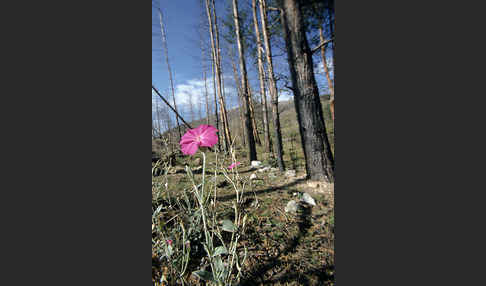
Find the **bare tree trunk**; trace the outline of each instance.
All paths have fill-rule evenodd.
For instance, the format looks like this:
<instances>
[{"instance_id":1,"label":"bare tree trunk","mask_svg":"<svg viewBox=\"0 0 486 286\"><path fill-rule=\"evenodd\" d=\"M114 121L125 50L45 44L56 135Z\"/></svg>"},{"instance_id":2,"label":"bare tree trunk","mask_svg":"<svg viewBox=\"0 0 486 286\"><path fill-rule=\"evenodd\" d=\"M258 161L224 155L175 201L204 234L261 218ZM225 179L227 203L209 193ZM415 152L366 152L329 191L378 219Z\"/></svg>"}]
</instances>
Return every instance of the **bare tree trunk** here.
<instances>
[{"instance_id":1,"label":"bare tree trunk","mask_svg":"<svg viewBox=\"0 0 486 286\"><path fill-rule=\"evenodd\" d=\"M154 127L154 124L152 120L152 139L155 139L156 137L157 132L156 131Z\"/></svg>"},{"instance_id":2,"label":"bare tree trunk","mask_svg":"<svg viewBox=\"0 0 486 286\"><path fill-rule=\"evenodd\" d=\"M333 67L333 71L335 71L335 48L336 40L334 36L335 19L336 18L332 19L332 15L334 14L334 1L329 1L328 4L327 11L328 9L329 24L329 28L331 37L333 40L332 44L331 42L332 48L332 56L333 62L332 60ZM333 122L335 117L334 114L335 106L334 93L330 102L330 106L332 114L333 120Z\"/></svg>"},{"instance_id":3,"label":"bare tree trunk","mask_svg":"<svg viewBox=\"0 0 486 286\"><path fill-rule=\"evenodd\" d=\"M233 0L233 12L235 24L235 30L236 34L239 57L240 70L241 76L241 84L242 96L245 101L244 107L245 115L245 122L246 138L248 149L248 157L250 161L257 160L257 156L254 138L252 130L252 125L250 115L250 99L248 94L248 90L247 73L243 47L242 42L242 36L240 32L240 29L238 13L238 7L237 0Z\"/></svg>"},{"instance_id":4,"label":"bare tree trunk","mask_svg":"<svg viewBox=\"0 0 486 286\"><path fill-rule=\"evenodd\" d=\"M162 110L163 111L163 115L165 115L166 126L165 126L167 131L168 137L168 143L172 152L172 132L173 134L172 125L172 120L170 116L170 112L167 106L165 105L163 105Z\"/></svg>"},{"instance_id":5,"label":"bare tree trunk","mask_svg":"<svg viewBox=\"0 0 486 286\"><path fill-rule=\"evenodd\" d=\"M216 22L213 25L213 17L211 11L210 4L209 0L206 0L206 9L208 17L210 35L211 39L212 54L214 63L216 77L216 81L218 85L218 96L220 103L220 111L221 121L223 125L224 139L224 144L225 150L229 150L229 146L231 141L231 137L229 129L227 115L223 93L221 70L219 46L219 34L214 35L213 31L217 32ZM214 17L214 21L216 21L216 16L214 6L214 0L212 2L212 8Z\"/></svg>"},{"instance_id":6,"label":"bare tree trunk","mask_svg":"<svg viewBox=\"0 0 486 286\"><path fill-rule=\"evenodd\" d=\"M204 87L205 89L204 97L206 109L206 124L209 125L210 123L210 102L208 93L207 82L207 71L206 58L207 60L206 51L207 51L204 42L204 26L205 18L204 11L201 15L200 22L200 36L201 58L201 65L203 72ZM201 2L200 0L201 8L205 9L203 7L204 5L202 1ZM199 108L200 111L203 108Z\"/></svg>"},{"instance_id":7,"label":"bare tree trunk","mask_svg":"<svg viewBox=\"0 0 486 286\"><path fill-rule=\"evenodd\" d=\"M189 93L186 94L188 94L189 104L189 112L190 114L191 122L195 120L195 115L193 103L193 95L190 91Z\"/></svg>"},{"instance_id":8,"label":"bare tree trunk","mask_svg":"<svg viewBox=\"0 0 486 286\"><path fill-rule=\"evenodd\" d=\"M258 144L260 147L261 145L261 141L259 137L257 124L256 121L256 117L254 109L255 109L254 106L251 88L249 84L248 85L248 94L250 101L249 99L250 106L249 104L250 110L250 115L252 124L253 134L256 144ZM248 83L248 78L247 81Z\"/></svg>"},{"instance_id":9,"label":"bare tree trunk","mask_svg":"<svg viewBox=\"0 0 486 286\"><path fill-rule=\"evenodd\" d=\"M209 103L208 92L207 85L206 70L204 70L203 73L205 89L205 94L206 112L206 124L209 125L210 116Z\"/></svg>"},{"instance_id":10,"label":"bare tree trunk","mask_svg":"<svg viewBox=\"0 0 486 286\"><path fill-rule=\"evenodd\" d=\"M262 51L263 49L261 41L258 21L257 17L256 0L252 0L253 20L254 22L255 32L257 43L257 54L258 70L260 85L260 90L262 106L263 120L264 133L265 147L265 151L270 155L272 151L272 144L270 140L269 125L268 119L267 104L266 96L264 79L265 77L265 73L262 58Z\"/></svg>"},{"instance_id":11,"label":"bare tree trunk","mask_svg":"<svg viewBox=\"0 0 486 286\"><path fill-rule=\"evenodd\" d=\"M275 77L274 74L271 48L268 33L267 9L265 0L259 0L259 4L262 24L262 29L266 53L268 73L269 90L271 97L272 113L272 117L274 125L275 146L277 155L277 162L280 170L283 171L285 167L283 159L283 148L281 132L280 121L278 110L278 95Z\"/></svg>"},{"instance_id":12,"label":"bare tree trunk","mask_svg":"<svg viewBox=\"0 0 486 286\"><path fill-rule=\"evenodd\" d=\"M324 69L330 93L330 109L333 121L334 121L334 89L327 63L325 52L326 52L326 45L322 45L321 50L321 55ZM322 26L319 27L320 39L321 43L325 41L325 39L323 35L323 31Z\"/></svg>"},{"instance_id":13,"label":"bare tree trunk","mask_svg":"<svg viewBox=\"0 0 486 286\"><path fill-rule=\"evenodd\" d=\"M281 18L282 22L287 50L289 68L292 81L294 96L294 102L296 110L306 165L307 176L311 179L322 179L330 182L334 182L334 163L326 131L317 85L314 76L311 51L308 44L301 15L300 1L296 0L278 0L279 4L282 10Z\"/></svg>"},{"instance_id":14,"label":"bare tree trunk","mask_svg":"<svg viewBox=\"0 0 486 286\"><path fill-rule=\"evenodd\" d=\"M156 118L155 125L154 127L154 123L152 128L155 129L156 133L156 138L158 133L160 137L161 132L160 123L160 117L158 101L156 101Z\"/></svg>"},{"instance_id":15,"label":"bare tree trunk","mask_svg":"<svg viewBox=\"0 0 486 286\"><path fill-rule=\"evenodd\" d=\"M242 140L242 145L246 147L246 142L244 134L244 126L243 105L243 100L242 96L240 80L236 69L235 62L233 55L233 52L232 47L229 52L230 54L231 62L233 70L233 74L238 96L238 103L239 111L238 109L240 119L241 129L240 136L241 134Z\"/></svg>"},{"instance_id":16,"label":"bare tree trunk","mask_svg":"<svg viewBox=\"0 0 486 286\"><path fill-rule=\"evenodd\" d=\"M171 86L172 96L174 108L177 113L177 107L175 97L175 93L171 70L169 61L168 52L167 42L165 29L162 18L162 13L160 9L160 8L158 9L160 22L162 37L163 46L165 51L165 57L169 75L170 84ZM176 119L177 127L179 135L179 140L182 136L182 135L178 117L176 115Z\"/></svg>"},{"instance_id":17,"label":"bare tree trunk","mask_svg":"<svg viewBox=\"0 0 486 286\"><path fill-rule=\"evenodd\" d=\"M238 101L239 107L240 125L240 130L241 128L240 135L242 139L243 146L245 147L247 146L246 142L245 129L245 124L244 105L244 100L242 96L243 95L239 95Z\"/></svg>"},{"instance_id":18,"label":"bare tree trunk","mask_svg":"<svg viewBox=\"0 0 486 286\"><path fill-rule=\"evenodd\" d=\"M198 120L201 120L203 118L202 107L202 106L204 102L203 98L199 98L198 106L199 104L198 113Z\"/></svg>"},{"instance_id":19,"label":"bare tree trunk","mask_svg":"<svg viewBox=\"0 0 486 286\"><path fill-rule=\"evenodd\" d=\"M218 138L218 151L221 151L221 137L219 129L218 107L217 101L216 84L216 75L214 59L213 57L211 68L212 66L213 82L214 102L215 117L216 129L219 131L217 132Z\"/></svg>"}]
</instances>

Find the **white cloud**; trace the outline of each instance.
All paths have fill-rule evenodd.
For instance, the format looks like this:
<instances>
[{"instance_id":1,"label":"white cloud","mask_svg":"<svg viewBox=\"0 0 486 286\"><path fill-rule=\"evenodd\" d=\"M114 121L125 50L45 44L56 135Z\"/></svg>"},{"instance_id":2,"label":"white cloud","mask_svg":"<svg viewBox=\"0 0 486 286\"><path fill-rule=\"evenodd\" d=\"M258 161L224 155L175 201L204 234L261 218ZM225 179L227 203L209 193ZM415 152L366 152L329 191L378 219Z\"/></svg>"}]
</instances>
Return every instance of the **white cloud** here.
<instances>
[{"instance_id":1,"label":"white cloud","mask_svg":"<svg viewBox=\"0 0 486 286\"><path fill-rule=\"evenodd\" d=\"M201 108L206 109L202 105L203 102L205 102L205 93L207 88L208 95L210 100L214 98L213 80L212 76L206 79L206 89L205 86L204 80L200 79L192 79L188 80L181 84L177 84L175 88L175 94L176 102L178 106L188 106L191 100L195 109ZM233 106L234 99L237 95L235 88L231 86L228 86L228 76L225 76L225 96L227 107Z\"/></svg>"},{"instance_id":2,"label":"white cloud","mask_svg":"<svg viewBox=\"0 0 486 286\"><path fill-rule=\"evenodd\" d=\"M205 93L206 91L204 81L205 80L197 78L195 79L191 79L175 85L175 95L177 107L179 111L184 118L190 118L189 107L190 100L192 100L194 111L196 115L199 113L199 109L203 109L201 113L205 116L206 107L205 102ZM228 109L232 109L238 106L238 99L237 92L234 86L234 81L232 77L224 75L226 108ZM209 76L206 81L208 94L211 106L214 99L213 78ZM155 117L156 107L157 102L161 108L164 104L157 94L152 89L152 113ZM279 101L285 101L291 99L293 96L292 92L284 90L280 90ZM170 89L164 89L164 91L159 89L162 95L172 104L172 95Z\"/></svg>"},{"instance_id":3,"label":"white cloud","mask_svg":"<svg viewBox=\"0 0 486 286\"><path fill-rule=\"evenodd\" d=\"M286 101L293 98L293 93L287 90L280 90L278 100L279 102Z\"/></svg>"}]
</instances>

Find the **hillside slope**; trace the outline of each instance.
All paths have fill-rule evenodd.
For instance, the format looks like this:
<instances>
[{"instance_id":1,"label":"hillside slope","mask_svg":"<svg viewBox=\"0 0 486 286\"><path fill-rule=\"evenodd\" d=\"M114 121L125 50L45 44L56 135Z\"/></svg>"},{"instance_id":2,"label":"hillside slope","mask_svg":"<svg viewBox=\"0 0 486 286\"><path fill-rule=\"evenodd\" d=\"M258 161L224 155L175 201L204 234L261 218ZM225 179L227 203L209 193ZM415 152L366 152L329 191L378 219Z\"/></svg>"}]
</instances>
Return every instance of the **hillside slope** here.
<instances>
[{"instance_id":1,"label":"hillside slope","mask_svg":"<svg viewBox=\"0 0 486 286\"><path fill-rule=\"evenodd\" d=\"M284 152L284 161L287 166L293 169L300 169L304 167L303 154L299 132L299 127L297 121L297 117L293 100L279 102L279 109ZM242 137L244 136L239 115L239 108L228 110L228 118L230 122L230 130L232 133L232 137L236 137L235 144L235 148L240 151L242 157L246 157L242 143ZM329 96L324 94L321 98L326 129L333 153L334 153L334 125L331 116L329 106ZM264 137L263 130L262 109L260 104L255 104L256 116L259 136L263 143ZM258 159L269 163L270 155L265 153L262 146L257 145ZM152 151L160 155L166 151L160 147L161 140L153 140ZM206 118L188 123L193 127L197 127L198 125L207 123ZM269 113L270 127L270 134L273 142L273 125L271 121L271 113ZM210 116L210 124L215 125L214 116ZM177 128L170 131L177 133ZM178 149L177 144L172 147ZM167 131L164 135L166 137Z\"/></svg>"}]
</instances>

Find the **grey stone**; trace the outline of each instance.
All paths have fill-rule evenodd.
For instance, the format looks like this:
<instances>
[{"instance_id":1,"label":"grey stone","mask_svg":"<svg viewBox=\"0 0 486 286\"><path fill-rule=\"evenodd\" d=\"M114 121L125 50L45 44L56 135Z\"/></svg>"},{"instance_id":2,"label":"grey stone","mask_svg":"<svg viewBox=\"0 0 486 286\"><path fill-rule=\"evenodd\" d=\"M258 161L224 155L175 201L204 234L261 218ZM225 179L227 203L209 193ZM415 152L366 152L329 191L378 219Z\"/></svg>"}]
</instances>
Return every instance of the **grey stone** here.
<instances>
[{"instance_id":1,"label":"grey stone","mask_svg":"<svg viewBox=\"0 0 486 286\"><path fill-rule=\"evenodd\" d=\"M316 204L315 200L307 193L304 193L302 196L301 201L302 201L310 205L315 206Z\"/></svg>"}]
</instances>

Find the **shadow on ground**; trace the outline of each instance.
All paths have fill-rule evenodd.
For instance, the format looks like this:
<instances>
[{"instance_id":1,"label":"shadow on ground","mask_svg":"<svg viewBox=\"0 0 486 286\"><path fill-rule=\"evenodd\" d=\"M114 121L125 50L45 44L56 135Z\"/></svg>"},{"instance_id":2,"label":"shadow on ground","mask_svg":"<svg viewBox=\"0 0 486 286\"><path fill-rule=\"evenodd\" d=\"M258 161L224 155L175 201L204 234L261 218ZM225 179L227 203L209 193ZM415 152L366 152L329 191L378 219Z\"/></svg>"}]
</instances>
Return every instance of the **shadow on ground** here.
<instances>
[{"instance_id":1,"label":"shadow on ground","mask_svg":"<svg viewBox=\"0 0 486 286\"><path fill-rule=\"evenodd\" d=\"M305 178L299 178L294 181L290 182L289 183L284 185L274 186L267 188L255 191L254 193L257 195L262 194L270 193L289 187L293 186L302 182L306 180ZM233 194L229 195L219 196L217 200L222 202L234 199L236 198L236 194ZM252 194L251 190L250 192L244 192L247 194Z\"/></svg>"},{"instance_id":2,"label":"shadow on ground","mask_svg":"<svg viewBox=\"0 0 486 286\"><path fill-rule=\"evenodd\" d=\"M308 206L302 206L302 213L299 213L297 222L299 231L293 238L289 239L283 250L278 249L277 256L267 258L266 261L250 270L243 276L238 286L262 285L266 285L278 283L292 282L293 281L298 283L298 285L311 285L310 276L317 278L317 284L315 280L313 281L314 285L324 285L328 282L334 281L334 277L328 276L325 268L320 269L316 268L303 273L295 271L289 268L286 268L281 272L269 278L265 279L265 273L272 269L279 268L285 265L288 265L288 261L282 261L282 255L293 253L301 243L301 239L306 235L311 225L310 217L311 217L312 208ZM272 189L266 189L261 192L267 192L272 191ZM291 184L299 183L296 181Z\"/></svg>"}]
</instances>

